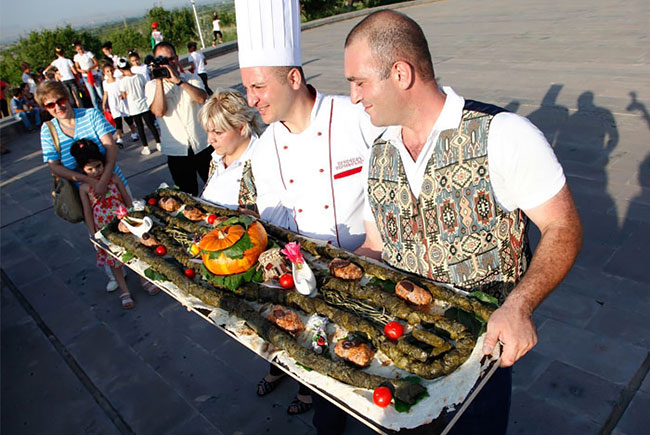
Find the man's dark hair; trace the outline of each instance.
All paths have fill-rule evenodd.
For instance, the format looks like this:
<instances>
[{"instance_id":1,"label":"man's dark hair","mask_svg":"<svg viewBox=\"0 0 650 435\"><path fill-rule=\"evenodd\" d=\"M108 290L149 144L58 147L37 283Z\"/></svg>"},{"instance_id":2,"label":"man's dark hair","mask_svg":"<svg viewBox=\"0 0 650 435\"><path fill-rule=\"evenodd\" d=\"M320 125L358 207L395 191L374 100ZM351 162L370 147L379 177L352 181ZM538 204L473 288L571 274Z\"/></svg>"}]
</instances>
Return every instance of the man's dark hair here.
<instances>
[{"instance_id":1,"label":"man's dark hair","mask_svg":"<svg viewBox=\"0 0 650 435\"><path fill-rule=\"evenodd\" d=\"M281 82L285 80L290 70L294 69L294 68L298 70L300 74L302 82L306 85L306 80L302 66L278 66L273 68L273 74L277 80Z\"/></svg>"},{"instance_id":2,"label":"man's dark hair","mask_svg":"<svg viewBox=\"0 0 650 435\"><path fill-rule=\"evenodd\" d=\"M188 50L196 50L197 48L197 43L195 42L188 42L187 46Z\"/></svg>"},{"instance_id":3,"label":"man's dark hair","mask_svg":"<svg viewBox=\"0 0 650 435\"><path fill-rule=\"evenodd\" d=\"M108 49L112 50L112 43L111 41L107 41L100 47L103 49Z\"/></svg>"},{"instance_id":4,"label":"man's dark hair","mask_svg":"<svg viewBox=\"0 0 650 435\"><path fill-rule=\"evenodd\" d=\"M22 94L22 88L18 87L14 88L13 88L11 92L13 97L17 97Z\"/></svg>"},{"instance_id":5,"label":"man's dark hair","mask_svg":"<svg viewBox=\"0 0 650 435\"><path fill-rule=\"evenodd\" d=\"M166 48L171 49L175 56L176 55L176 51L174 45L169 42L165 41L164 41L157 43L154 47L153 52L155 57L157 51L161 48Z\"/></svg>"},{"instance_id":6,"label":"man's dark hair","mask_svg":"<svg viewBox=\"0 0 650 435\"><path fill-rule=\"evenodd\" d=\"M356 40L366 40L373 56L379 64L380 70L380 78L385 79L389 77L392 66L398 61L404 61L413 66L422 80L427 81L435 78L431 57L426 38L420 26L411 18L401 13L390 10L383 10L370 14L353 28L348 35L345 42L346 48Z\"/></svg>"}]
</instances>

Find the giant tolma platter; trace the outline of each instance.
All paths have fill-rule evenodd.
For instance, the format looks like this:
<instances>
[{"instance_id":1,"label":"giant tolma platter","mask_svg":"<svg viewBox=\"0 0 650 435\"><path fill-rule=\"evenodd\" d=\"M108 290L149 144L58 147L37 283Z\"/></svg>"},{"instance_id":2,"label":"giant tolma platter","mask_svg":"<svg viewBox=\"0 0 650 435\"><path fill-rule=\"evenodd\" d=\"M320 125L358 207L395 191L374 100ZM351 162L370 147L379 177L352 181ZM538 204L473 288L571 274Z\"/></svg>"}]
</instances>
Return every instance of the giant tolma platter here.
<instances>
[{"instance_id":1,"label":"giant tolma platter","mask_svg":"<svg viewBox=\"0 0 650 435\"><path fill-rule=\"evenodd\" d=\"M211 205L175 189L160 189L145 198L144 210L130 212L122 221L116 218L100 232L108 243L122 252L121 258L147 264L145 275L155 282L167 282L208 306L216 308L242 321L263 340L282 353L284 364L301 379L339 397L351 394L348 405L387 428L413 427L436 418L443 408L450 408L465 397L485 368L476 343L482 340L482 329L494 309L493 300L481 293L467 295L303 236L231 210ZM312 270L313 291L303 291L301 273ZM148 231L143 234L137 230L144 218Z\"/></svg>"}]
</instances>

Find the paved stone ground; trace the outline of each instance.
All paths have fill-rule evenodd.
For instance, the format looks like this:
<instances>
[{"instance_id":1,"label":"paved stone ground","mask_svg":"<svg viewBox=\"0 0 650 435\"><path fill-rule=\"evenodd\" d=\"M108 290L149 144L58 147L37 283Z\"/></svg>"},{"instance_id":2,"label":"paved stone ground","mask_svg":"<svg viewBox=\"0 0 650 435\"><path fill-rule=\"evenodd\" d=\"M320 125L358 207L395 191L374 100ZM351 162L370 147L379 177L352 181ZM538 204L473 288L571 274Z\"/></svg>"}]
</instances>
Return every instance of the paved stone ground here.
<instances>
[{"instance_id":1,"label":"paved stone ground","mask_svg":"<svg viewBox=\"0 0 650 435\"><path fill-rule=\"evenodd\" d=\"M646 248L650 243L650 115L650 57L648 39L649 7L647 1L510 1L450 0L404 8L426 30L439 80L467 97L500 104L533 120L552 142L564 166L584 222L585 242L582 254L569 276L535 313L540 339L538 346L515 365L510 434L595 433L638 434L650 427L650 357L650 278ZM133 274L128 278L138 304L134 311L122 311L116 295L104 292L105 275L94 266L94 256L83 227L66 224L52 214L49 195L50 177L41 160L38 135L26 135L6 142L13 152L2 157L0 179L2 286L2 432L8 434L73 433L222 433L226 434L313 433L310 414L290 418L284 410L297 388L288 381L267 398L257 399L254 386L268 365L165 295L149 297L141 290ZM303 32L303 54L307 79L323 92L348 93L342 72L344 36L360 18L355 18ZM156 153L146 158L139 155L137 145L129 145L118 157L137 197L170 178L163 158ZM209 60L210 87L240 87L236 52ZM359 423L350 422L347 434L371 433Z\"/></svg>"}]
</instances>

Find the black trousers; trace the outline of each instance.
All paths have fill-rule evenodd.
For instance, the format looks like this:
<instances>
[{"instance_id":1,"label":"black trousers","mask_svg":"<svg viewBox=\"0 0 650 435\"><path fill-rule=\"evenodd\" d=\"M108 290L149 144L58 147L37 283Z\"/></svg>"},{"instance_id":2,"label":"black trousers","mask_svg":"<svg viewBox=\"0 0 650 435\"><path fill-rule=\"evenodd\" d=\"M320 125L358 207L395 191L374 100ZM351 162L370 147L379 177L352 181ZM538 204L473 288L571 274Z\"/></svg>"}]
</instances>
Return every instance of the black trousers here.
<instances>
[{"instance_id":1,"label":"black trousers","mask_svg":"<svg viewBox=\"0 0 650 435\"><path fill-rule=\"evenodd\" d=\"M208 80L207 73L199 73L198 76L200 77L204 84L205 89L209 96L213 95L213 91L209 88L208 84Z\"/></svg>"},{"instance_id":2,"label":"black trousers","mask_svg":"<svg viewBox=\"0 0 650 435\"><path fill-rule=\"evenodd\" d=\"M198 174L204 182L207 182L213 148L210 146L195 155L190 147L188 156L168 156L168 166L174 183L183 191L192 195L198 195L198 182L196 176Z\"/></svg>"},{"instance_id":3,"label":"black trousers","mask_svg":"<svg viewBox=\"0 0 650 435\"><path fill-rule=\"evenodd\" d=\"M502 435L506 433L511 399L512 375L512 368L499 368L480 392L450 431L450 435ZM312 394L314 406L314 412L313 423L319 435L340 435L345 428L346 418L346 413L342 410L317 394ZM416 435L431 435L438 434L446 427L446 422L437 420L430 424L409 430L402 430L399 434Z\"/></svg>"},{"instance_id":4,"label":"black trousers","mask_svg":"<svg viewBox=\"0 0 650 435\"><path fill-rule=\"evenodd\" d=\"M279 376L285 374L283 371L272 364L270 364L270 368L269 373L273 376ZM302 384L303 383L298 382L299 386L298 394L303 395L309 395L311 394L311 390L307 387Z\"/></svg>"},{"instance_id":5,"label":"black trousers","mask_svg":"<svg viewBox=\"0 0 650 435\"><path fill-rule=\"evenodd\" d=\"M123 129L123 119L129 126L132 133L133 131L133 121L131 117L130 116L122 117L118 117L114 118L115 125L117 130L122 131Z\"/></svg>"},{"instance_id":6,"label":"black trousers","mask_svg":"<svg viewBox=\"0 0 650 435\"><path fill-rule=\"evenodd\" d=\"M135 122L139 137L142 142L143 147L147 146L148 143L146 137L143 123L143 119L155 139L156 143L160 143L160 137L154 123L155 119L151 111L147 111L142 113L134 115L131 115L131 119Z\"/></svg>"}]
</instances>

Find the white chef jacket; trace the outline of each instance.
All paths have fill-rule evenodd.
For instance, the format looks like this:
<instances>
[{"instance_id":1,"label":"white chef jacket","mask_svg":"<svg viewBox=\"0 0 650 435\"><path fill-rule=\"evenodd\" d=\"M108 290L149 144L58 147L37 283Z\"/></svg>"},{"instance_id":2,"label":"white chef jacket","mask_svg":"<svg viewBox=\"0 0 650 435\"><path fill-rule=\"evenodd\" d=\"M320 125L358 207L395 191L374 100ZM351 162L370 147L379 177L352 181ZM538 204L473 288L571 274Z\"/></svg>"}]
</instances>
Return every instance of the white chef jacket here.
<instances>
[{"instance_id":1,"label":"white chef jacket","mask_svg":"<svg viewBox=\"0 0 650 435\"><path fill-rule=\"evenodd\" d=\"M348 96L330 96L317 93L310 119L310 126L300 133L293 134L280 122L272 123L260 138L259 151L251 161L258 196L257 205L261 213L277 204L279 191L281 204L292 211L297 231L308 236L329 241L336 246L352 251L362 244L365 238L365 232L363 215L364 185L361 171L374 139L380 135L384 129L373 126L361 105L353 105Z\"/></svg>"}]
</instances>

